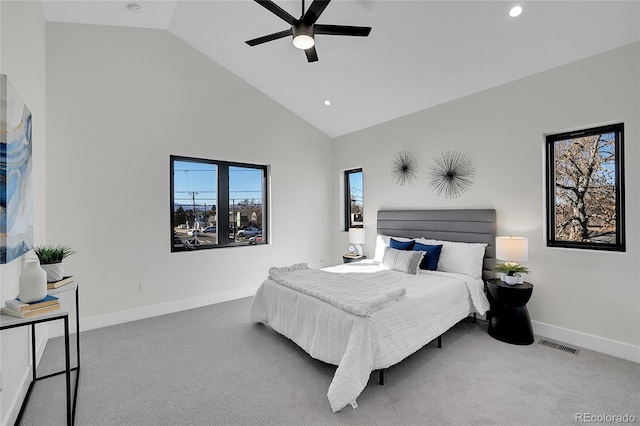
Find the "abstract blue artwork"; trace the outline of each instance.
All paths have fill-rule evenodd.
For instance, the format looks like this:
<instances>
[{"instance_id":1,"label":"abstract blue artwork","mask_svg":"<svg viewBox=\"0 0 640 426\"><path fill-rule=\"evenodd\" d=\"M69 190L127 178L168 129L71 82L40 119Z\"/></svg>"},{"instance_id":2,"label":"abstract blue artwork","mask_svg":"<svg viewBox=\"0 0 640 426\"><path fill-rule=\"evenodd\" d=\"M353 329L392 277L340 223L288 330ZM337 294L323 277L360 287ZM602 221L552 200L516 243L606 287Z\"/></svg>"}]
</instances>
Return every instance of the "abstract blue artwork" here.
<instances>
[{"instance_id":1,"label":"abstract blue artwork","mask_svg":"<svg viewBox=\"0 0 640 426\"><path fill-rule=\"evenodd\" d=\"M33 192L32 169L32 114L6 76L0 74L0 263L4 264L10 262L30 250L33 246Z\"/></svg>"}]
</instances>

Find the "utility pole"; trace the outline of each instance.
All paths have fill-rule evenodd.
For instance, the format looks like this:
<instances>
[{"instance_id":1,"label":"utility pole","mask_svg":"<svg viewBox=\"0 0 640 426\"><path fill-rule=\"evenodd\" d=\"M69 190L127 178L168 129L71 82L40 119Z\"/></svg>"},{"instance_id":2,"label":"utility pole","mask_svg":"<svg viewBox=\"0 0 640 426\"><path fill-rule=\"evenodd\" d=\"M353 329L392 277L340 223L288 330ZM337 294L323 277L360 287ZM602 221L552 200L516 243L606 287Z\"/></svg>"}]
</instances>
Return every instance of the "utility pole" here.
<instances>
[{"instance_id":1,"label":"utility pole","mask_svg":"<svg viewBox=\"0 0 640 426\"><path fill-rule=\"evenodd\" d=\"M192 197L193 210L194 216L194 225L195 227L195 222L197 218L197 215L195 201L195 196L199 194L198 192L189 192L189 193Z\"/></svg>"}]
</instances>

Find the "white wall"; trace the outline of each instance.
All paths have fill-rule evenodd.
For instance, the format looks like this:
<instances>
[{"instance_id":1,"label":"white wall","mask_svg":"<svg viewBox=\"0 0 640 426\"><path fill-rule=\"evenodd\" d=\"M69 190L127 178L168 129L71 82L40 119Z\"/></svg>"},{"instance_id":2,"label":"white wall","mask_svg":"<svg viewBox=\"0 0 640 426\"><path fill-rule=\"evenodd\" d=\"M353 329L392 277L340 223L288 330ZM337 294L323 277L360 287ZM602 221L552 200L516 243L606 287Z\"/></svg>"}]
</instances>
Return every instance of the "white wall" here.
<instances>
[{"instance_id":1,"label":"white wall","mask_svg":"<svg viewBox=\"0 0 640 426\"><path fill-rule=\"evenodd\" d=\"M532 272L525 278L536 286L528 306L537 331L558 336L567 328L578 343L609 342L623 352L616 355L638 359L640 341L639 224L639 177L640 152L638 148L640 107L639 68L640 42L599 55L341 137L334 140L334 207L341 203L339 192L342 170L358 166L364 169L365 226L367 230L366 254L373 256L376 210L388 208L496 208L498 220L498 234L526 236L529 240L529 260L526 264ZM544 152L545 134L616 122L625 122L627 252L621 253L547 248L545 242L544 175ZM461 197L450 200L435 195L427 184L426 172L434 158L447 150L460 152L468 156L475 166L476 176L472 188ZM410 186L401 187L391 180L390 168L393 155L404 149L415 155L419 162L419 179ZM334 220L334 255L345 251L348 236L340 230L340 211L336 206L332 213Z\"/></svg>"},{"instance_id":2,"label":"white wall","mask_svg":"<svg viewBox=\"0 0 640 426\"><path fill-rule=\"evenodd\" d=\"M47 183L47 242L70 244L79 252L65 261L65 269L80 279L81 317L86 328L252 295L267 275L268 267L305 261L321 267L331 248L330 216L331 208L331 139L166 31L71 24L47 23L47 102L48 116ZM170 154L271 165L271 245L170 253L169 160ZM138 280L149 280L150 291L141 294L138 289Z\"/></svg>"},{"instance_id":3,"label":"white wall","mask_svg":"<svg viewBox=\"0 0 640 426\"><path fill-rule=\"evenodd\" d=\"M45 23L40 2L24 1L20 2L2 1L0 5L0 73L6 74L32 112L33 120L33 140L34 216L34 239L36 244L43 243L46 235L45 203L45 144L46 122L45 97ZM2 390L0 394L0 424L13 424L17 411L22 401L21 395L26 389L24 385L29 373L29 342L27 328L3 331L1 334L2 342L0 352L0 363L2 374ZM3 300L18 296L18 278L22 270L24 256L0 267L0 296Z\"/></svg>"}]
</instances>

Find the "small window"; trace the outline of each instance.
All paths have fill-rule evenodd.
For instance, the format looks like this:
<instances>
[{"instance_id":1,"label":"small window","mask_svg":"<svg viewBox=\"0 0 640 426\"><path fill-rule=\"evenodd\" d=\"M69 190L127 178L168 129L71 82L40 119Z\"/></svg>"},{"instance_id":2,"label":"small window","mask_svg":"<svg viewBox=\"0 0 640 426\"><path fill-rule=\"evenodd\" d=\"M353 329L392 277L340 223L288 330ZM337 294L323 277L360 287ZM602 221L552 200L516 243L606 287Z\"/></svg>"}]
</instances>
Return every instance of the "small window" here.
<instances>
[{"instance_id":1,"label":"small window","mask_svg":"<svg viewBox=\"0 0 640 426\"><path fill-rule=\"evenodd\" d=\"M547 246L598 250L625 251L625 234L623 152L624 124L616 124L572 132L546 136L547 196Z\"/></svg>"},{"instance_id":2,"label":"small window","mask_svg":"<svg viewBox=\"0 0 640 426\"><path fill-rule=\"evenodd\" d=\"M363 226L363 172L361 168L359 169L349 170L345 171L345 232L350 228L362 228Z\"/></svg>"},{"instance_id":3,"label":"small window","mask_svg":"<svg viewBox=\"0 0 640 426\"><path fill-rule=\"evenodd\" d=\"M267 243L266 214L267 199L266 182L267 166L183 157L170 156L171 186L171 213L172 251L183 251L243 245L258 245Z\"/></svg>"}]
</instances>

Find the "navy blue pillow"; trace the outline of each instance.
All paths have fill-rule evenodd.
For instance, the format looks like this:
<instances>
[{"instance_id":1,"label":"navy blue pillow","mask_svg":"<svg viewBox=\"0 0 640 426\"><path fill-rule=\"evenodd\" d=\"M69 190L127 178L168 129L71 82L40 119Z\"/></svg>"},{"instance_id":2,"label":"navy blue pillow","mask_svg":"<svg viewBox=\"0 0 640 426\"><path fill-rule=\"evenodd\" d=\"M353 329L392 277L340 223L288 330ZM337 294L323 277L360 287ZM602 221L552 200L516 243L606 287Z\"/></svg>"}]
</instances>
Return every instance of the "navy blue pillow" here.
<instances>
[{"instance_id":1,"label":"navy blue pillow","mask_svg":"<svg viewBox=\"0 0 640 426\"><path fill-rule=\"evenodd\" d=\"M425 251L426 253L420 265L420 269L430 270L437 271L437 266L441 252L442 248L442 244L438 245L429 245L416 242L413 247L413 251Z\"/></svg>"},{"instance_id":2,"label":"navy blue pillow","mask_svg":"<svg viewBox=\"0 0 640 426\"><path fill-rule=\"evenodd\" d=\"M401 250L411 250L414 245L415 241L411 240L406 242L396 240L392 238L390 240L389 247L394 249Z\"/></svg>"}]
</instances>

